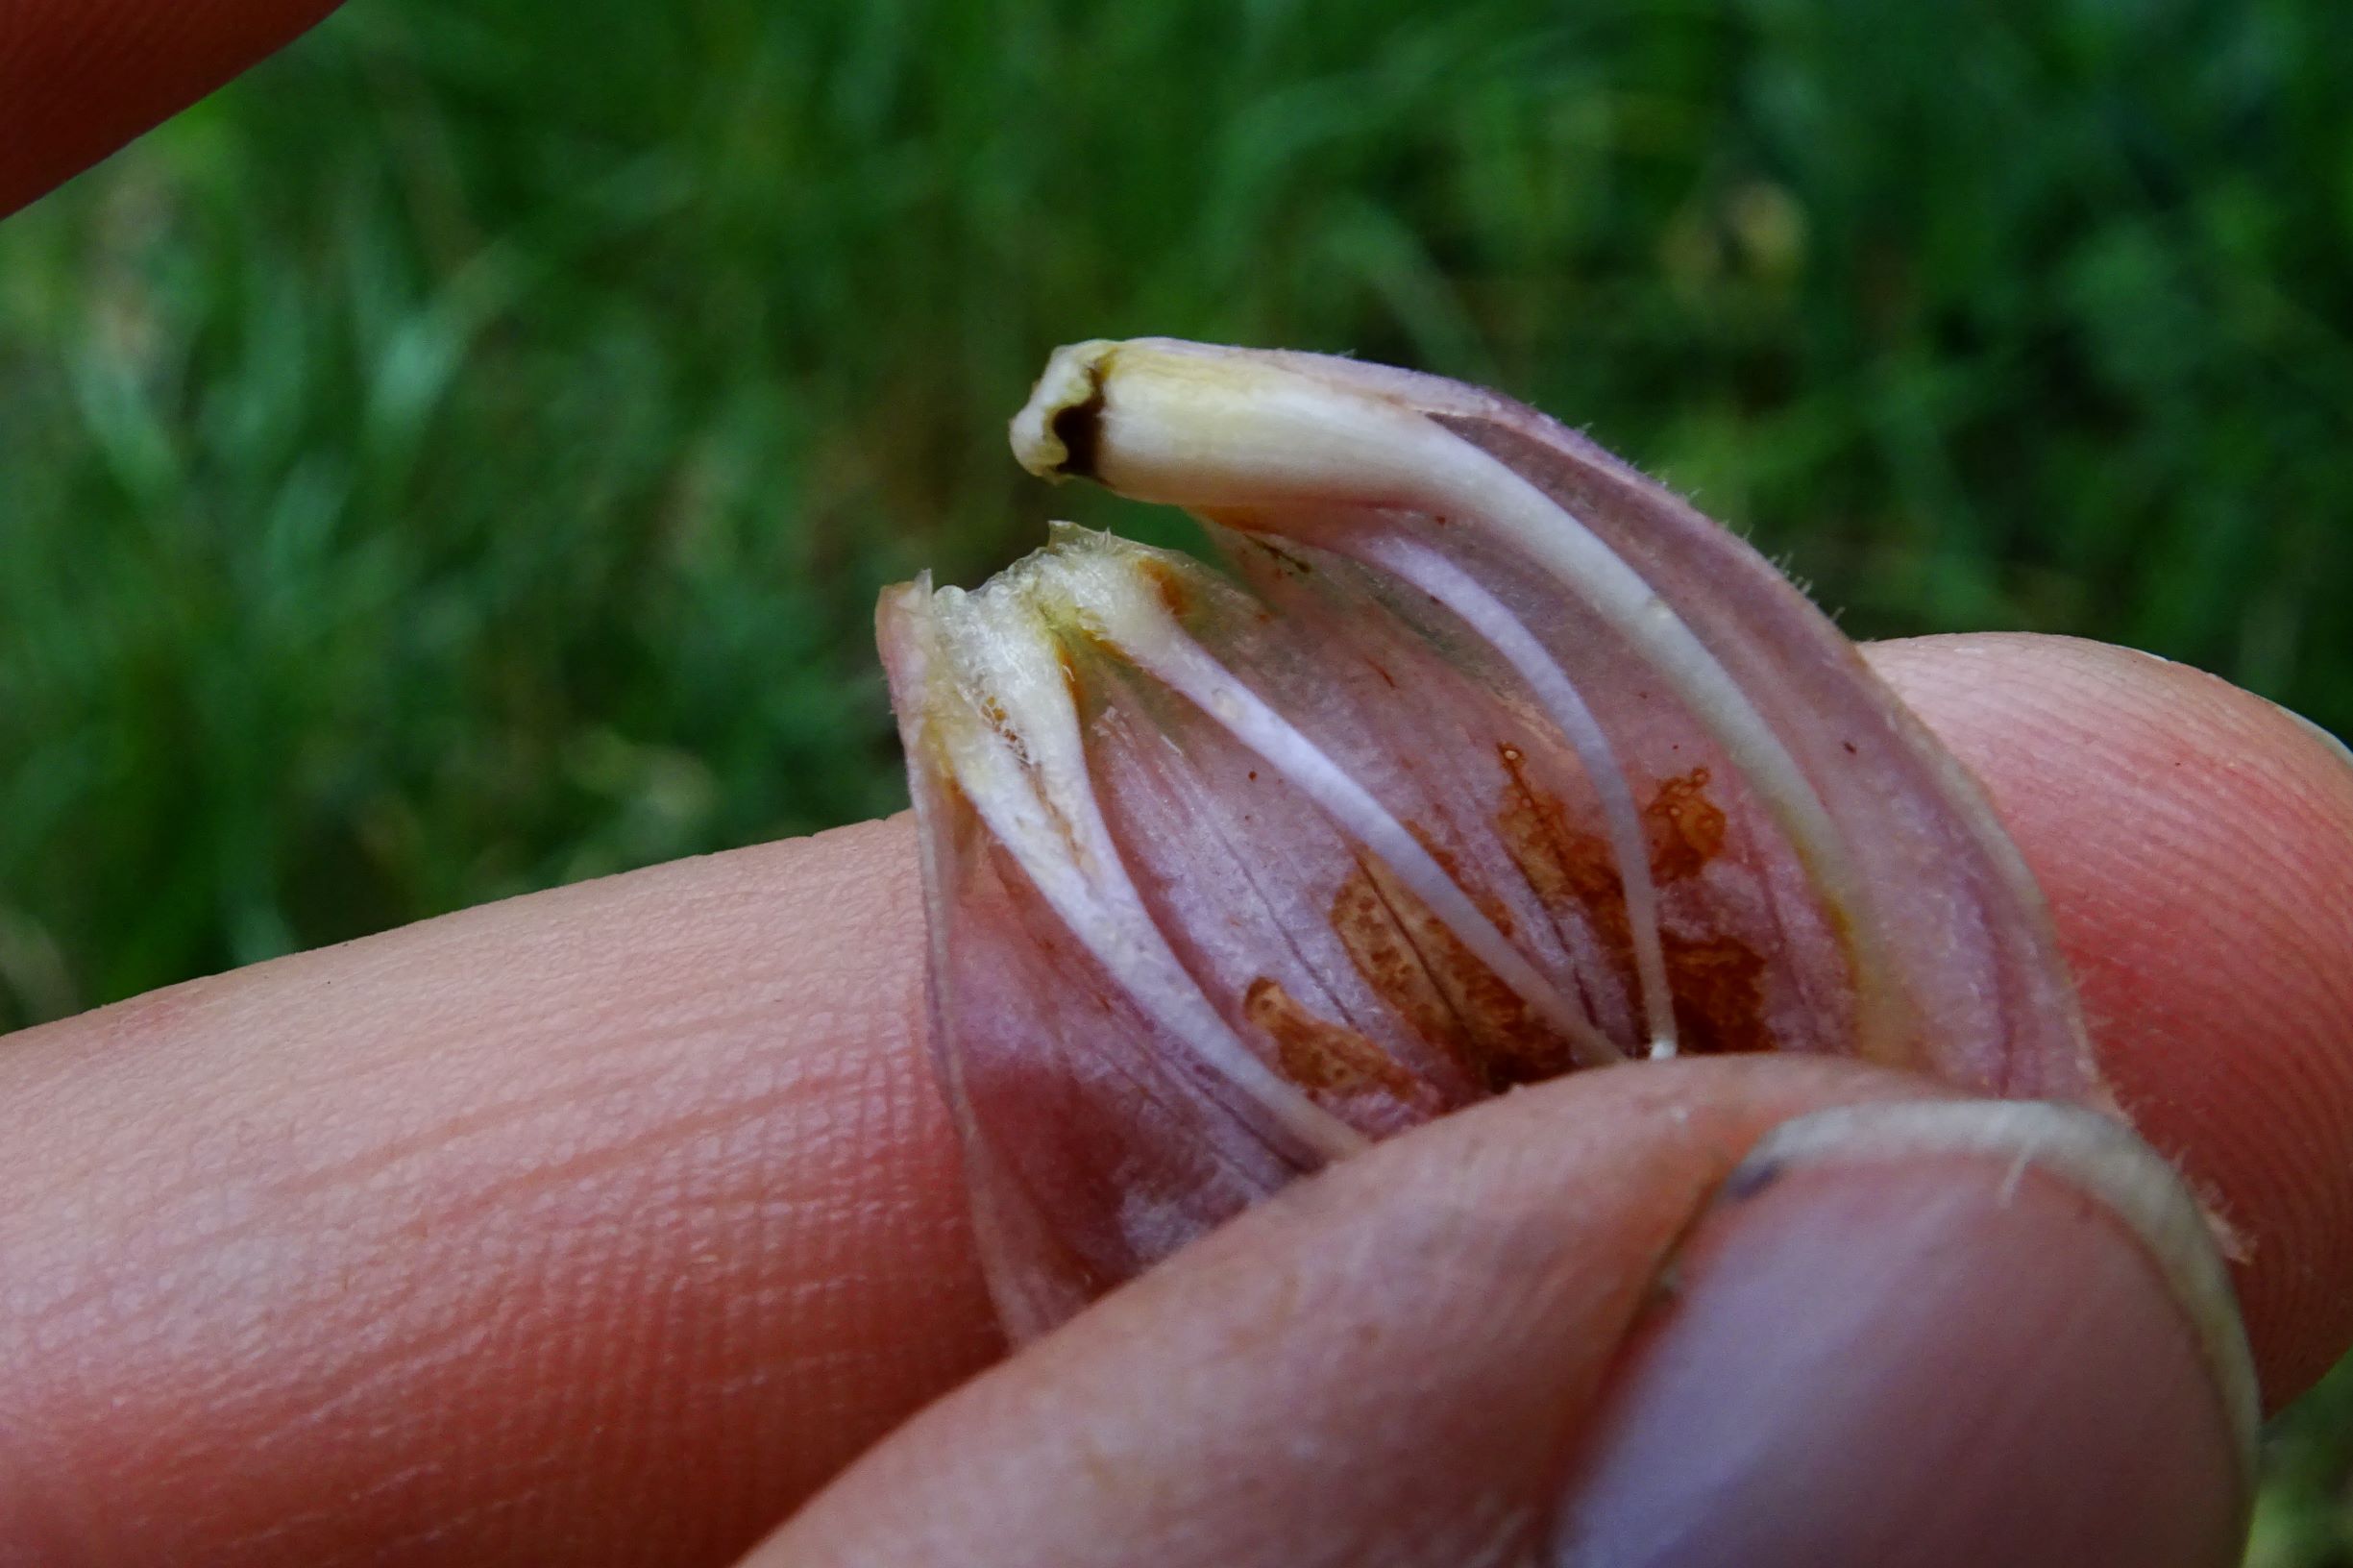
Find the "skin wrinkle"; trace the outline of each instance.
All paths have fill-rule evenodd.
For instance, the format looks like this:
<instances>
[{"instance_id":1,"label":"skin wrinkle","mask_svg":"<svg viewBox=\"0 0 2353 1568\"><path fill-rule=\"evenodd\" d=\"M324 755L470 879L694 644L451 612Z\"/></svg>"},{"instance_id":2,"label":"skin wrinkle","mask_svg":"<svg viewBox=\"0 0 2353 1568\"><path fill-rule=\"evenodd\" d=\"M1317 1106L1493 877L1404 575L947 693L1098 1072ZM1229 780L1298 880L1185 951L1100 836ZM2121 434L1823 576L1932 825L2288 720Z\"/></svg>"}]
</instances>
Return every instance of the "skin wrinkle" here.
<instances>
[{"instance_id":1,"label":"skin wrinkle","mask_svg":"<svg viewBox=\"0 0 2353 1568\"><path fill-rule=\"evenodd\" d=\"M325 1452L333 1453L331 1425L344 1409L359 1412L363 1426L367 1409L400 1412L377 1423L385 1430L404 1432L412 1449L431 1453L447 1446L429 1435L436 1429L455 1422L433 1407L402 1409L396 1400L370 1406L365 1397L367 1385L395 1384L403 1374L429 1373L435 1367L461 1363L495 1336L492 1329L464 1323L444 1325L442 1333L397 1321L384 1325L392 1341L378 1363L360 1376L358 1388L347 1386L348 1347L317 1334L292 1338L272 1336L273 1320L257 1324L258 1341L225 1359L233 1365L256 1365L255 1358L282 1358L289 1363L258 1401L233 1386L188 1403L208 1426L217 1424L252 1434L231 1453L208 1488L215 1496L234 1493L243 1483L268 1485L285 1455L307 1456L313 1451L304 1439L317 1432ZM168 1452L204 1452L203 1431L178 1433L169 1429L140 1435L142 1442ZM363 1470L351 1473L346 1485L355 1496L368 1494L375 1477ZM289 1413L282 1409L286 1396L299 1390L309 1391L309 1404ZM318 1517L330 1525L347 1502L323 1508ZM281 1524L283 1516L265 1516Z\"/></svg>"},{"instance_id":2,"label":"skin wrinkle","mask_svg":"<svg viewBox=\"0 0 2353 1568\"><path fill-rule=\"evenodd\" d=\"M582 1079L542 1089L543 1072L514 1074L529 1091L484 1103L476 1094L474 1109L425 1119L405 1142L382 1139L353 1158L353 1165L390 1161L407 1154L432 1154L467 1133L506 1131L516 1112L537 1109L560 1110L591 1091L613 1095L639 1090L689 1071L715 1078L735 1064L702 1061L664 1050L652 1054L650 1067L601 1081ZM592 1030L584 1019L578 1029L551 1030L544 1016L531 1018L535 1033L552 1033L576 1069L609 1057L624 1062L648 1058L648 1047L694 1035L752 1035L772 1016L776 1001L770 995L731 997L684 1015L668 1015L625 1030ZM744 1075L789 1070L818 1103L848 1087L847 1080L872 1071L871 1064L846 1052L797 1054L789 1064L765 1056L742 1066ZM511 1041L493 1038L481 1048L485 1058L496 1059ZM823 1039L838 1020L821 1017L812 1023L812 1037ZM338 1167L324 1164L308 1174L325 1183L335 1180ZM544 1050L525 1059L535 1065L548 1060ZM564 1037L576 1034L576 1047Z\"/></svg>"},{"instance_id":3,"label":"skin wrinkle","mask_svg":"<svg viewBox=\"0 0 2353 1568\"><path fill-rule=\"evenodd\" d=\"M41 1423L19 1409L12 1385L0 1379L0 1518L13 1527L0 1540L0 1548L47 1543L44 1555L26 1555L18 1560L70 1564L93 1559L98 1556L103 1498L95 1489L82 1485L79 1474L53 1435L44 1440Z\"/></svg>"},{"instance_id":4,"label":"skin wrinkle","mask_svg":"<svg viewBox=\"0 0 2353 1568\"><path fill-rule=\"evenodd\" d=\"M460 1142L478 1140L495 1148L499 1138L527 1131L542 1115L582 1111L601 1103L617 1103L676 1079L679 1068L674 1062L657 1059L653 1065L601 1078L574 1081L545 1091L520 1094L451 1115L434 1124L420 1124L395 1137L374 1140L370 1146L334 1161L311 1164L272 1184L274 1194L290 1199L320 1195L340 1188L374 1188L407 1166L429 1163ZM672 1037L660 1031L641 1030L615 1039L610 1049L596 1054L642 1061L645 1047Z\"/></svg>"},{"instance_id":5,"label":"skin wrinkle","mask_svg":"<svg viewBox=\"0 0 2353 1568\"><path fill-rule=\"evenodd\" d=\"M640 1200L643 1224L650 1235L674 1238L669 1251L715 1257L718 1250L697 1231L716 1227L723 1233L727 1223L714 1205L697 1200L695 1193L696 1175L687 1162L674 1158L665 1163L665 1168L678 1168L679 1173L663 1181ZM547 1238L562 1233L564 1224L551 1224L527 1208L519 1212L514 1223L498 1234L510 1234L522 1239L527 1252L545 1250ZM531 1261L487 1257L470 1261L473 1270L490 1277L510 1277L527 1282L542 1277L543 1266ZM696 1272L691 1266L673 1265L664 1271L675 1286ZM595 1381L595 1385L630 1385L627 1377L614 1377L606 1367ZM656 1346L670 1344L669 1337L656 1332L650 1341ZM559 1333L564 1326L561 1314L551 1315L551 1322ZM527 1338L537 1343L542 1336L534 1330ZM438 1272L459 1273L465 1270L450 1269ZM654 1310L658 1319L660 1308L657 1300ZM740 1200L748 1207L756 1200Z\"/></svg>"},{"instance_id":6,"label":"skin wrinkle","mask_svg":"<svg viewBox=\"0 0 2353 1568\"><path fill-rule=\"evenodd\" d=\"M351 1410L368 1410L372 1395L403 1379L478 1355L496 1337L496 1326L466 1318L407 1326L394 1322L374 1337L376 1342L357 1354L339 1346L332 1384L321 1387L316 1398L304 1409L275 1417L250 1439L248 1451L253 1459L267 1459L273 1453L302 1446L312 1434Z\"/></svg>"},{"instance_id":7,"label":"skin wrinkle","mask_svg":"<svg viewBox=\"0 0 2353 1568\"><path fill-rule=\"evenodd\" d=\"M807 1090L801 1086L793 1087L706 1111L679 1111L669 1121L650 1123L626 1140L583 1142L557 1157L474 1188L463 1203L444 1204L429 1216L430 1224L464 1223L481 1212L499 1208L506 1197L553 1185L569 1184L617 1172L625 1173L678 1140L743 1125L748 1120L778 1114L801 1102ZM421 1216L418 1225L429 1222Z\"/></svg>"},{"instance_id":8,"label":"skin wrinkle","mask_svg":"<svg viewBox=\"0 0 2353 1568\"><path fill-rule=\"evenodd\" d=\"M568 1159L554 1159L475 1187L464 1199L417 1206L408 1218L382 1226L386 1239L422 1239L434 1228L465 1227L512 1196L529 1197L535 1188L572 1182L600 1171L644 1162L707 1129L722 1129L738 1122L766 1126L772 1113L808 1090L796 1066L792 1081L777 1092L700 1111L711 1096L692 1091L676 1096L682 1110L670 1120L652 1123L625 1142L587 1145ZM257 1202L229 1223L198 1228L140 1246L157 1260L156 1274L166 1278L182 1261L201 1261L281 1222L282 1216L266 1200L277 1195L264 1189ZM352 1181L348 1208L382 1211L386 1194L379 1181ZM284 1182L282 1191L299 1196L332 1196L335 1183L306 1180ZM455 1132L515 1132L493 1118L460 1115ZM69 1296L36 1310L44 1315L67 1313L89 1303ZM420 1134L409 1152L418 1156L440 1155L446 1164L450 1147L435 1148ZM230 1295L245 1293L249 1283L239 1276L227 1282ZM576 1109L568 1098L551 1095L542 1104L557 1109ZM674 1066L667 1065L642 1080L675 1074ZM365 1174L366 1162L353 1162L342 1168ZM658 1213L642 1216L648 1226L659 1225ZM691 1177L676 1183L681 1189L692 1190ZM92 1281L89 1290L107 1288L105 1282Z\"/></svg>"},{"instance_id":9,"label":"skin wrinkle","mask_svg":"<svg viewBox=\"0 0 2353 1568\"><path fill-rule=\"evenodd\" d=\"M355 1081L353 1055L378 1054L360 1072L394 1076L410 1069L406 1056L383 1051L424 1038L465 1043L440 1057L442 1068L537 1078L549 1055L545 1047L520 1063L507 1048L519 1036L600 1053L621 1045L568 998L574 978L608 962L617 933L595 920L601 899L578 897L597 884L548 894L544 919L520 928L492 904L363 943L350 943L281 963L298 966L328 953L350 959L333 967L338 1049L325 1056L305 1052L233 1063L212 1090L213 1100L235 1104L262 1083L276 1090L347 1092ZM762 907L772 913L773 889L734 867L721 869L708 860L677 863L644 873L648 905L630 938L637 965L700 975L705 994L714 960L743 950ZM173 1020L189 1032L300 1036L317 999L290 987L259 995L233 975L190 983ZM133 1110L145 1101L157 1113L185 1114L184 1101L145 1093L146 1080L127 1072L117 1086ZM497 990L446 987L444 974L481 970L493 957L504 970ZM697 1020L649 1017L644 1032L649 1038ZM641 1019L640 997L662 992L648 987L630 997L632 1020ZM681 979L676 993L691 996L695 983ZM103 1071L118 1058L92 1065Z\"/></svg>"}]
</instances>

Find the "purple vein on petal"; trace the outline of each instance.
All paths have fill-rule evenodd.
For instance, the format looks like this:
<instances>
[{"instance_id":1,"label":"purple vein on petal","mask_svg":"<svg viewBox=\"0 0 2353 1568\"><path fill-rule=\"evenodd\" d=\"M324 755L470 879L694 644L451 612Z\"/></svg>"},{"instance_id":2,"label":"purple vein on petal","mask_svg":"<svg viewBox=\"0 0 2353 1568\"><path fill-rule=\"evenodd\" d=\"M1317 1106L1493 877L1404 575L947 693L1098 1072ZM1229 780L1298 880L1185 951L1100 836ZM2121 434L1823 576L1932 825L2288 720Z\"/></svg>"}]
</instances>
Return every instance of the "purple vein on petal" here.
<instances>
[{"instance_id":1,"label":"purple vein on petal","mask_svg":"<svg viewBox=\"0 0 2353 1568\"><path fill-rule=\"evenodd\" d=\"M1363 1137L1268 1068L1223 1019L1154 923L1113 841L1090 777L1074 701L1064 682L1050 632L1038 621L1025 581L1007 579L1002 597L946 589L933 595L930 625L954 650L940 666L967 674L952 685L953 706L933 718L957 778L977 813L1071 933L1152 1018L1321 1159L1338 1158L1363 1145ZM993 710L975 699L974 692L990 692Z\"/></svg>"},{"instance_id":2,"label":"purple vein on petal","mask_svg":"<svg viewBox=\"0 0 2353 1568\"><path fill-rule=\"evenodd\" d=\"M1235 570L1232 579L1178 555L1058 526L1049 547L969 596L918 582L886 594L878 626L921 825L936 1054L967 1150L978 1241L1001 1314L1017 1338L1041 1332L1207 1229L1334 1157L1483 1097L1629 1052L1830 1051L1932 1070L1972 1090L2108 1102L2032 880L1976 788L1770 564L1666 491L1541 414L1479 389L1347 360L1140 339L1058 352L1011 431L1024 467L1194 511Z\"/></svg>"},{"instance_id":3,"label":"purple vein on petal","mask_svg":"<svg viewBox=\"0 0 2353 1568\"><path fill-rule=\"evenodd\" d=\"M1529 684L1547 714L1569 740L1597 793L1624 894L1653 1057L1672 1057L1678 1044L1673 1006L1658 926L1658 902L1639 812L1613 747L1575 684L1540 642L1505 603L1436 551L1391 532L1336 533L1327 544L1386 572L1434 598L1493 647Z\"/></svg>"},{"instance_id":4,"label":"purple vein on petal","mask_svg":"<svg viewBox=\"0 0 2353 1568\"><path fill-rule=\"evenodd\" d=\"M1835 819L1751 696L1653 585L1579 517L1495 457L1407 404L1397 394L1413 379L1336 361L1324 372L1311 358L1214 350L1162 339L1077 344L1057 352L1012 429L1017 456L1036 474L1068 475L1071 453L1058 433L1065 413L1094 409L1084 472L1122 495L1213 511L1246 507L1278 515L1297 507L1336 505L1453 517L1520 554L1630 643L1731 759L1777 822L1853 949L1860 1055L1894 1049L1914 1032L1908 1002L1877 935L1873 899Z\"/></svg>"},{"instance_id":5,"label":"purple vein on petal","mask_svg":"<svg viewBox=\"0 0 2353 1568\"><path fill-rule=\"evenodd\" d=\"M1091 602L1107 636L1140 668L1186 698L1264 760L1335 821L1387 865L1402 883L1427 905L1489 969L1543 1018L1578 1045L1580 1059L1589 1066L1623 1060L1623 1053L1519 952L1409 829L1359 782L1235 674L1184 632L1157 602L1133 587Z\"/></svg>"}]
</instances>

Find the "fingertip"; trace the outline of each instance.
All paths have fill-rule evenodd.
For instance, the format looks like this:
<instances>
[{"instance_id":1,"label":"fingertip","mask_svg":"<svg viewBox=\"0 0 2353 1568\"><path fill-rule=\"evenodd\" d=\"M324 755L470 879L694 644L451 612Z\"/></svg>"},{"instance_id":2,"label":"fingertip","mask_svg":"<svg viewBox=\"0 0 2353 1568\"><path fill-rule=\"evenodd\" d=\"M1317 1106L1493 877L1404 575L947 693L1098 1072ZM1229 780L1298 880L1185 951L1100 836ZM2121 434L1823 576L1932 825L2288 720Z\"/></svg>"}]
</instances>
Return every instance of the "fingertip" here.
<instances>
[{"instance_id":1,"label":"fingertip","mask_svg":"<svg viewBox=\"0 0 2353 1568\"><path fill-rule=\"evenodd\" d=\"M2285 1404L2353 1344L2353 765L2313 726L2275 705L2195 669L2094 642L2017 635L1970 635L1875 645L1872 662L1983 782L2047 894L2109 1080L2143 1136L2180 1163L2241 1241L2236 1277L2268 1403Z\"/></svg>"}]
</instances>

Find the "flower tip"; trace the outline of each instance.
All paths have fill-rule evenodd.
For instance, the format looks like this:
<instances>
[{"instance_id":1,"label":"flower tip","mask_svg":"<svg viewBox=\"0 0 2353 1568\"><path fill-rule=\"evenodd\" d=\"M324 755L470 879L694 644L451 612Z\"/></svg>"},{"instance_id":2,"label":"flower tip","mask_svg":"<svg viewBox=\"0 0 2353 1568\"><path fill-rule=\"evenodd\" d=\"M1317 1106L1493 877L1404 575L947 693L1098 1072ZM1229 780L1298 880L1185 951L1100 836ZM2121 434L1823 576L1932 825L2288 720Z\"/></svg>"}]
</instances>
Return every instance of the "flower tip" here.
<instances>
[{"instance_id":1,"label":"flower tip","mask_svg":"<svg viewBox=\"0 0 2353 1568\"><path fill-rule=\"evenodd\" d=\"M934 594L931 575L927 569L914 580L888 586L879 594L874 614L877 643L895 709L907 723L920 710L920 696L927 683L930 665Z\"/></svg>"},{"instance_id":2,"label":"flower tip","mask_svg":"<svg viewBox=\"0 0 2353 1568\"><path fill-rule=\"evenodd\" d=\"M875 624L878 640L887 652L894 644L903 642L910 626L927 617L933 594L932 575L926 569L912 580L886 586L878 596L875 608Z\"/></svg>"},{"instance_id":3,"label":"flower tip","mask_svg":"<svg viewBox=\"0 0 2353 1568\"><path fill-rule=\"evenodd\" d=\"M1028 400L1010 424L1011 442L1016 458L1031 474L1057 483L1067 478L1094 478L1104 400L1103 378L1110 357L1120 345L1111 340L1096 339L1056 349Z\"/></svg>"}]
</instances>

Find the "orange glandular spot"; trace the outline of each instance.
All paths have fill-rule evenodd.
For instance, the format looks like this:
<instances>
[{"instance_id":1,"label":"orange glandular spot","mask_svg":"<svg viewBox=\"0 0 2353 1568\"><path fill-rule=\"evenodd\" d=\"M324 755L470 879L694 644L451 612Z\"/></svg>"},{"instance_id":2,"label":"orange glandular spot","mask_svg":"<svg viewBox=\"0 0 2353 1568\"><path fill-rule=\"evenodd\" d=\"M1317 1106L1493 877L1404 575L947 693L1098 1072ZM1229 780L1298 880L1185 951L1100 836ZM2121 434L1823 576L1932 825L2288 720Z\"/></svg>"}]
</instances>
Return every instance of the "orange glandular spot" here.
<instances>
[{"instance_id":1,"label":"orange glandular spot","mask_svg":"<svg viewBox=\"0 0 2353 1568\"><path fill-rule=\"evenodd\" d=\"M1492 1092L1558 1075L1575 1065L1570 1043L1478 958L1459 938L1379 860L1365 857L1341 883L1329 913L1332 924L1358 972L1420 1039L1458 1066L1473 1082Z\"/></svg>"},{"instance_id":2,"label":"orange glandular spot","mask_svg":"<svg viewBox=\"0 0 2353 1568\"><path fill-rule=\"evenodd\" d=\"M1635 984L1631 939L1622 881L1607 839L1574 826L1562 802L1535 787L1526 773L1524 753L1507 745L1498 750L1508 780L1495 820L1507 849L1537 895L1551 908L1581 910L1627 986ZM1770 1051L1778 1043L1763 1017L1763 958L1732 933L1669 929L1661 931L1661 945L1681 1049L1686 1055ZM1660 781L1642 812L1653 878L1661 888L1697 877L1722 851L1728 835L1728 816L1707 796L1708 770L1698 768Z\"/></svg>"},{"instance_id":3,"label":"orange glandular spot","mask_svg":"<svg viewBox=\"0 0 2353 1568\"><path fill-rule=\"evenodd\" d=\"M1312 1015L1275 979L1260 975L1244 992L1243 1016L1277 1043L1279 1067L1287 1078L1302 1088L1346 1094L1376 1088L1403 1100L1416 1097L1419 1087L1416 1078L1361 1033Z\"/></svg>"}]
</instances>

